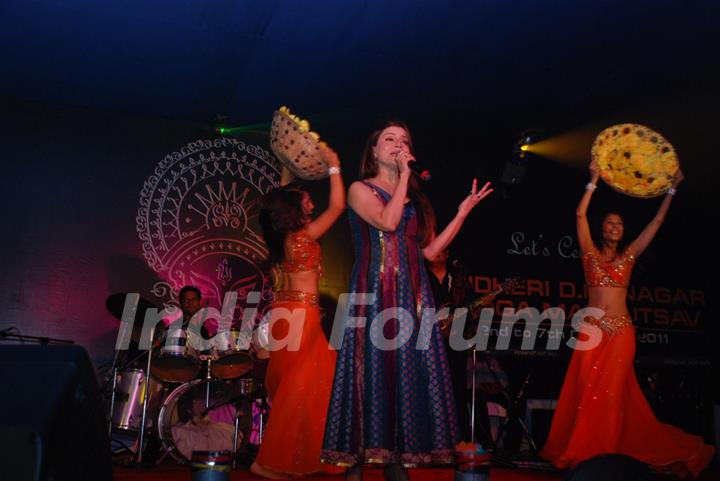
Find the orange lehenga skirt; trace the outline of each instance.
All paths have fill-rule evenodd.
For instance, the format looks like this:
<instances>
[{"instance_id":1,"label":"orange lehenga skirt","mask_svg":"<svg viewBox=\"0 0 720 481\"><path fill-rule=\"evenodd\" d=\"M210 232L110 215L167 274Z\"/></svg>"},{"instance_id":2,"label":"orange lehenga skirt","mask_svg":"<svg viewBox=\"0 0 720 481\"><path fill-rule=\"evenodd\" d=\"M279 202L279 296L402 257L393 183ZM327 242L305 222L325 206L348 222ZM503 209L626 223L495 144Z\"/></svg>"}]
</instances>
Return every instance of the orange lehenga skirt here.
<instances>
[{"instance_id":1,"label":"orange lehenga skirt","mask_svg":"<svg viewBox=\"0 0 720 481\"><path fill-rule=\"evenodd\" d=\"M334 373L336 350L331 350L321 327L317 295L285 291L278 293L273 308L285 308L291 312L296 309L304 309L305 313L298 350L293 351L285 347L274 349L273 339L281 341L287 338L290 346L296 337L287 319L280 319L272 325L271 350L265 381L271 407L265 432L255 461L262 466L277 472L293 475L320 473L338 474L343 470L339 468L321 463L320 458L328 406Z\"/></svg>"},{"instance_id":2,"label":"orange lehenga skirt","mask_svg":"<svg viewBox=\"0 0 720 481\"><path fill-rule=\"evenodd\" d=\"M541 455L560 468L573 467L579 463L600 454L624 454L653 466L669 468L677 474L690 473L696 477L712 460L715 448L704 443L701 437L688 434L675 427L658 421L638 384L634 370L635 336L630 317L622 316L617 318L585 319L603 330L602 342L595 348L587 351L576 350L573 354L561 391L549 436ZM588 327L583 322L580 332Z\"/></svg>"}]
</instances>

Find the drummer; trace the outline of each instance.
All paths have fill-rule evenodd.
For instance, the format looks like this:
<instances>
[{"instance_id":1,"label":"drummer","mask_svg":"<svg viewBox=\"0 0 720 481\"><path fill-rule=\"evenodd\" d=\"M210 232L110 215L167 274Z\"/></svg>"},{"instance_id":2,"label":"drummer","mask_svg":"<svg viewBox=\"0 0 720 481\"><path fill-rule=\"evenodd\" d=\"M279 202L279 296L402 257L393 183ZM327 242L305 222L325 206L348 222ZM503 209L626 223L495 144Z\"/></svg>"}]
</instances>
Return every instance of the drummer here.
<instances>
[{"instance_id":1,"label":"drummer","mask_svg":"<svg viewBox=\"0 0 720 481\"><path fill-rule=\"evenodd\" d=\"M219 321L211 315L206 316L202 315L195 317L203 308L207 307L207 301L203 299L200 289L192 285L187 285L181 288L178 298L182 316L182 323L176 323L181 317L169 315L162 318L162 322L159 326L161 331L155 337L156 341L155 346L161 346L167 342L170 327L177 327L181 332L172 333L173 337L188 338L190 346L194 348L201 354L201 358L209 356L215 359L211 352L220 352L227 348L222 339L215 339L219 332ZM269 358L268 343L266 327L261 324L252 328L253 334L247 338L249 351L256 361L265 361ZM257 379L262 379L265 372L261 372ZM196 328L199 324L199 336ZM209 340L209 344L202 342ZM202 347L208 349L196 349ZM217 351L209 348L214 347Z\"/></svg>"},{"instance_id":2,"label":"drummer","mask_svg":"<svg viewBox=\"0 0 720 481\"><path fill-rule=\"evenodd\" d=\"M208 302L203 299L199 288L192 285L186 285L181 288L178 295L181 314L163 316L160 328L161 332L155 336L156 346L167 345L173 345L179 341L183 346L186 342L203 359L210 355L214 348L221 350L226 349L218 335L220 323L216 315L211 314L214 309L208 311L207 306Z\"/></svg>"},{"instance_id":3,"label":"drummer","mask_svg":"<svg viewBox=\"0 0 720 481\"><path fill-rule=\"evenodd\" d=\"M178 400L178 410L180 419L186 422L173 426L173 436L176 444L181 447L186 445L198 449L210 450L215 449L232 449L231 426L234 422L236 413L234 407L229 403L204 411L201 405L193 406L193 402L202 404L201 399L185 398ZM203 300L200 289L192 285L185 285L180 291L178 296L182 317L182 329L192 333L191 323L195 326L200 323L200 334L203 339L213 339L218 330L218 322L215 318L201 316L199 320L195 317L197 313L206 306L207 302ZM175 321L171 318L164 318L163 323L167 328ZM204 413L202 416L192 415L199 412Z\"/></svg>"},{"instance_id":4,"label":"drummer","mask_svg":"<svg viewBox=\"0 0 720 481\"><path fill-rule=\"evenodd\" d=\"M186 326L194 314L198 312L203 306L202 295L200 290L195 286L187 285L182 287L179 293L179 301L183 314L183 325Z\"/></svg>"},{"instance_id":5,"label":"drummer","mask_svg":"<svg viewBox=\"0 0 720 481\"><path fill-rule=\"evenodd\" d=\"M180 290L178 295L180 308L182 312L182 329L187 329L194 316L204 307L206 307L206 303L202 298L201 290L197 287L192 285L185 285ZM217 320L213 318L201 319L200 332L201 336L205 339L210 339L217 333L218 327ZM166 317L162 319L164 328L167 328L178 318Z\"/></svg>"}]
</instances>

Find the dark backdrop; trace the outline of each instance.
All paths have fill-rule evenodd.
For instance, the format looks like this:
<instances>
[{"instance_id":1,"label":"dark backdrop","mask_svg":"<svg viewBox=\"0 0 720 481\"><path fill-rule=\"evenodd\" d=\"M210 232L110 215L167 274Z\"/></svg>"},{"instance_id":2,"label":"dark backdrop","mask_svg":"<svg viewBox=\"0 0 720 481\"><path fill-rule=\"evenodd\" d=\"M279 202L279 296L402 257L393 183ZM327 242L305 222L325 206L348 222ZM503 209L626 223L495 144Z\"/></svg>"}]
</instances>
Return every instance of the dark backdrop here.
<instances>
[{"instance_id":1,"label":"dark backdrop","mask_svg":"<svg viewBox=\"0 0 720 481\"><path fill-rule=\"evenodd\" d=\"M217 135L212 126L99 110L4 99L0 123L0 144L5 183L2 192L4 226L0 305L0 329L14 327L24 334L69 339L87 347L97 367L111 360L119 322L104 308L107 297L118 292L137 292L158 305L174 302L173 290L186 281L198 282L217 304L225 288L247 293L248 288L266 288L266 280L249 266L264 250L252 236L257 233L254 199L275 180L265 127L235 132L230 138ZM430 164L434 177L426 188L442 223L449 219L468 190L473 176L494 182L496 192L472 213L452 248L480 295L493 283L515 274L537 287L531 294L522 287L497 299L496 308L559 305L571 309L583 306L581 264L574 254L574 209L586 183L591 135L616 122L643 123L663 133L677 148L686 177L658 236L639 262L632 282L635 301L630 303L638 325L638 358L649 365L676 364L705 371L716 354L714 316L717 258L712 229L715 219L715 119L718 103L714 90L703 84L665 94L638 92L636 100L598 103L585 112L582 104L555 108L552 98L511 105L488 105L485 110L397 110L390 106L310 119L314 127L340 153L348 185L356 176L359 156L368 132L382 118L403 118L413 130L418 157ZM187 257L192 268L174 270L149 254L142 244L153 239L152 228L137 219L154 175L177 187L188 174L158 171L171 162L198 162L194 180L204 180L176 199L175 218L161 214L170 207L150 202L148 217L163 224L186 223L186 229L175 229L178 253L166 253L178 267L182 256L193 254L179 242L212 232L199 243L208 248L214 239L241 239L245 244L222 247L213 258ZM575 145L588 156L573 162L530 156L522 183L504 187L501 175L522 130L539 127L546 138L579 130L587 133ZM341 221L323 241L326 272L322 289L333 297L345 289L352 262L347 224ZM636 234L652 218L660 199L641 200L623 196L601 184L592 203L591 217L613 206L625 213L628 235ZM244 197L229 190L236 172L222 169L227 158L208 160L210 155L248 154L266 165L265 182ZM229 209L212 215L200 198L227 206L234 203L245 207L242 227L233 226ZM560 352L561 369L550 367L537 383L556 389L568 352ZM325 203L326 185L321 181L310 186L319 207ZM714 384L703 374L697 382L706 397ZM206 170L218 160L220 172ZM244 172L245 183L256 174ZM213 219L225 222L211 227ZM251 254L240 252L250 245Z\"/></svg>"}]
</instances>

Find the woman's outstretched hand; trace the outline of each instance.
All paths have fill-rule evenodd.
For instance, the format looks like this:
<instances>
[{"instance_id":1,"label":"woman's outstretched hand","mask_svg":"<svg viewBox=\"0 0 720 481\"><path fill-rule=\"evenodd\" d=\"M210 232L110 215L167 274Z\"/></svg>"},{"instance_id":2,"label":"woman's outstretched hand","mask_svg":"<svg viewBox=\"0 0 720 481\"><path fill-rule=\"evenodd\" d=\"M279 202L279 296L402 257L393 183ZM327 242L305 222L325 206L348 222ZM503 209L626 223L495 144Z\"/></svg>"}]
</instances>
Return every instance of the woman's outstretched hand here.
<instances>
[{"instance_id":1,"label":"woman's outstretched hand","mask_svg":"<svg viewBox=\"0 0 720 481\"><path fill-rule=\"evenodd\" d=\"M477 179L473 179L471 191L458 207L458 213L463 216L467 216L478 203L493 192L490 182L486 182L484 186L478 191L477 188Z\"/></svg>"}]
</instances>

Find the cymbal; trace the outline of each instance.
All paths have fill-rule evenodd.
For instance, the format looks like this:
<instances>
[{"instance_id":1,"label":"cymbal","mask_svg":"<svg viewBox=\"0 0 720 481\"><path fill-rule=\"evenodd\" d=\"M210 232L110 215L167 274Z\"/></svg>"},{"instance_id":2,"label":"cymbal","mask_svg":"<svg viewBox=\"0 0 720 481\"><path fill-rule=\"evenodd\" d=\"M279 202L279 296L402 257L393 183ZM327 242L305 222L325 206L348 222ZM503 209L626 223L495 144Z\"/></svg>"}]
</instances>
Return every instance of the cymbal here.
<instances>
[{"instance_id":1,"label":"cymbal","mask_svg":"<svg viewBox=\"0 0 720 481\"><path fill-rule=\"evenodd\" d=\"M120 321L122 321L123 310L124 310L126 298L130 293L117 293L109 296L106 300L106 308L110 314ZM144 319L146 310L150 308L156 308L157 306L144 298L140 297L138 301L137 310L133 322L136 324L142 323Z\"/></svg>"}]
</instances>

